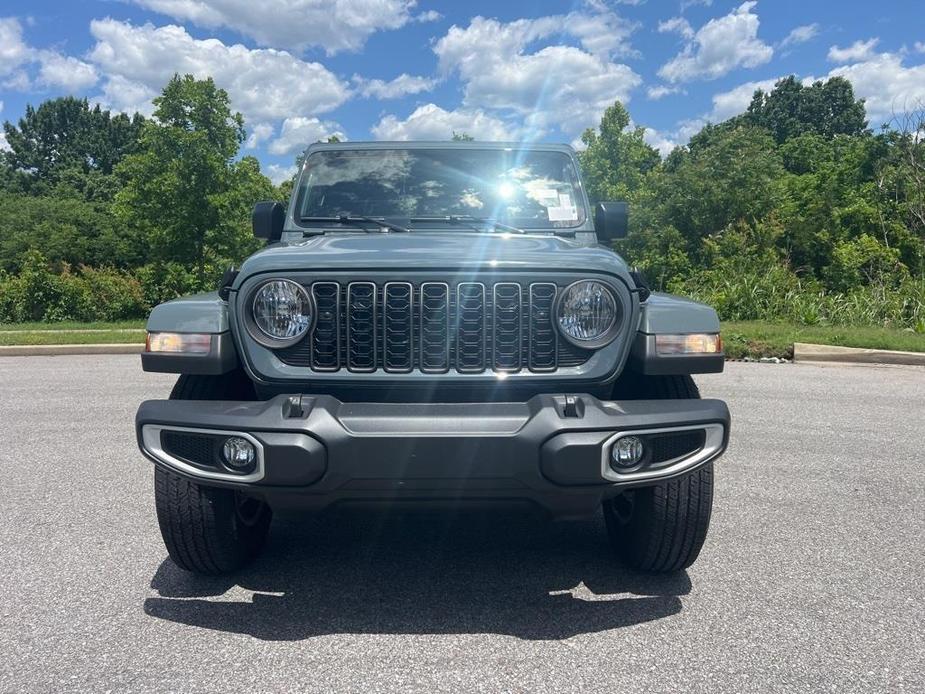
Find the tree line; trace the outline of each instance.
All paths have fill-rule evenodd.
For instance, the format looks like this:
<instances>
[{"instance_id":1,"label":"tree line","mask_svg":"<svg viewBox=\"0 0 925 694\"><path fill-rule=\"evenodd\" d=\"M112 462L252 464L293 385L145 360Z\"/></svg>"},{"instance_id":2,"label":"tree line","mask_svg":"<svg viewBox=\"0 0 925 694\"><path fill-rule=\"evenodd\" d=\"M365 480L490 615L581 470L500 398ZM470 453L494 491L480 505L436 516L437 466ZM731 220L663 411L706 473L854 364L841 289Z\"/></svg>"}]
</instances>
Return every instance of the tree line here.
<instances>
[{"instance_id":1,"label":"tree line","mask_svg":"<svg viewBox=\"0 0 925 694\"><path fill-rule=\"evenodd\" d=\"M627 259L642 268L655 286L704 300L716 307L724 320L791 320L802 323L885 325L925 332L925 109L911 110L878 133L868 128L863 101L855 98L850 82L838 77L806 86L789 76L768 92L757 90L746 112L719 124L708 124L683 147L675 148L664 160L645 141L643 127L632 127L628 111L618 102L606 111L598 128L586 130L582 139L587 148L579 155L592 199L622 199L631 202L630 236L618 246Z\"/></svg>"},{"instance_id":2,"label":"tree line","mask_svg":"<svg viewBox=\"0 0 925 694\"><path fill-rule=\"evenodd\" d=\"M645 140L645 129L633 126L628 112L619 102L608 108L597 127L585 131L580 159L590 198L629 200L631 233L617 248L659 288L694 296L717 306L724 319L788 319L806 323L890 324L925 332L925 110L913 111L878 133L870 130L849 82L839 77L806 86L790 76L767 92L757 91L745 114L706 127L663 159ZM243 117L231 109L227 93L211 81L176 75L155 100L152 118L113 114L80 98L55 98L28 109L18 123L3 123L9 150L0 154L0 321L117 319L143 316L151 305L185 293L212 288L224 269L259 247L250 234L249 213L255 200L288 198L291 181L275 188L252 156L239 156L245 133Z\"/></svg>"}]
</instances>

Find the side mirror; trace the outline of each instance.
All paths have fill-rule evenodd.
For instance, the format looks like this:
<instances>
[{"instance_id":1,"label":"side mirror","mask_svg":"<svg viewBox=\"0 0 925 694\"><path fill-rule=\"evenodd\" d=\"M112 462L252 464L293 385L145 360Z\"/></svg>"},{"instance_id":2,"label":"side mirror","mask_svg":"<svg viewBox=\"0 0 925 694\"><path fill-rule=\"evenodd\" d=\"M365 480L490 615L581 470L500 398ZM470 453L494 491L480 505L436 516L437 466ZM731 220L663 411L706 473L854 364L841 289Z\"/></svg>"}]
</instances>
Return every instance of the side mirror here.
<instances>
[{"instance_id":1,"label":"side mirror","mask_svg":"<svg viewBox=\"0 0 925 694\"><path fill-rule=\"evenodd\" d=\"M285 215L285 208L280 202L270 201L261 201L254 206L252 214L252 225L254 237L266 239L269 244L280 240L283 230Z\"/></svg>"},{"instance_id":2,"label":"side mirror","mask_svg":"<svg viewBox=\"0 0 925 694\"><path fill-rule=\"evenodd\" d=\"M606 241L623 238L627 235L628 227L628 204L624 202L599 202L596 207L594 220L595 230L600 241Z\"/></svg>"}]
</instances>

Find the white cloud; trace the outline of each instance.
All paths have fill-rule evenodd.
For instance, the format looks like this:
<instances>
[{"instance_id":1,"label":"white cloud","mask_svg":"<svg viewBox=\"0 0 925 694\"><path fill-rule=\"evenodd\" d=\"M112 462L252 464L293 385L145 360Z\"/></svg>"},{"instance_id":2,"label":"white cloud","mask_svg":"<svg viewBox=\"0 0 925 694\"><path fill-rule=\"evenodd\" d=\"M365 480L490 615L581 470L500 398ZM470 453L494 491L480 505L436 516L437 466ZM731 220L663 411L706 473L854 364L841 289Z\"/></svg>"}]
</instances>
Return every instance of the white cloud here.
<instances>
[{"instance_id":1,"label":"white cloud","mask_svg":"<svg viewBox=\"0 0 925 694\"><path fill-rule=\"evenodd\" d=\"M217 85L228 92L234 109L241 111L247 120L260 122L287 117L294 113L317 114L333 109L343 103L349 96L348 87L320 63L303 61L284 51L269 49L251 49L239 44L227 45L217 39L198 40L189 35L184 28L172 25L157 28L150 24L139 26L111 19L91 21L91 32L97 42L87 56L106 77L101 100L119 110L139 109L150 113L150 98L158 93L174 73L191 74L198 78L213 77Z\"/></svg>"},{"instance_id":2,"label":"white cloud","mask_svg":"<svg viewBox=\"0 0 925 694\"><path fill-rule=\"evenodd\" d=\"M639 57L639 52L633 49L629 40L631 35L640 27L639 23L627 20L612 10L601 0L586 0L587 10L572 12L564 18L563 30L576 37L583 48L590 53L605 59L611 56L628 56Z\"/></svg>"},{"instance_id":3,"label":"white cloud","mask_svg":"<svg viewBox=\"0 0 925 694\"><path fill-rule=\"evenodd\" d=\"M647 87L647 96L649 100L659 100L667 96L684 92L681 88L676 86L658 85Z\"/></svg>"},{"instance_id":4,"label":"white cloud","mask_svg":"<svg viewBox=\"0 0 925 694\"><path fill-rule=\"evenodd\" d=\"M439 21L444 16L439 12L435 10L427 10L414 16L414 21L424 23Z\"/></svg>"},{"instance_id":5,"label":"white cloud","mask_svg":"<svg viewBox=\"0 0 925 694\"><path fill-rule=\"evenodd\" d=\"M436 79L410 75L404 73L389 81L385 81L378 79L368 79L358 76L354 76L354 81L360 94L365 97L371 97L379 99L392 99L411 94L416 94L432 90L438 82Z\"/></svg>"},{"instance_id":6,"label":"white cloud","mask_svg":"<svg viewBox=\"0 0 925 694\"><path fill-rule=\"evenodd\" d=\"M756 90L767 92L771 91L776 83L780 78L747 82L727 91L714 94L712 98L713 110L703 118L708 121L718 123L744 112L750 104Z\"/></svg>"},{"instance_id":7,"label":"white cloud","mask_svg":"<svg viewBox=\"0 0 925 694\"><path fill-rule=\"evenodd\" d=\"M914 45L914 50L917 52L921 53L925 53L925 42L920 42L916 41Z\"/></svg>"},{"instance_id":8,"label":"white cloud","mask_svg":"<svg viewBox=\"0 0 925 694\"><path fill-rule=\"evenodd\" d=\"M76 58L69 56L65 56L57 52L45 50L38 53L40 65L38 76L38 81L44 85L61 88L69 92L79 92L96 84L99 76L95 67Z\"/></svg>"},{"instance_id":9,"label":"white cloud","mask_svg":"<svg viewBox=\"0 0 925 694\"><path fill-rule=\"evenodd\" d=\"M119 74L108 74L102 86L102 93L93 99L105 107L128 113L138 112L149 117L153 112L152 99L158 95L160 90L137 81L131 80Z\"/></svg>"},{"instance_id":10,"label":"white cloud","mask_svg":"<svg viewBox=\"0 0 925 694\"><path fill-rule=\"evenodd\" d=\"M651 128L645 128L643 138L645 142L658 151L662 157L666 157L679 143L666 134Z\"/></svg>"},{"instance_id":11,"label":"white cloud","mask_svg":"<svg viewBox=\"0 0 925 694\"><path fill-rule=\"evenodd\" d=\"M682 0L681 5L681 10L682 12L686 10L691 7L701 5L709 8L712 4L712 0Z\"/></svg>"},{"instance_id":12,"label":"white cloud","mask_svg":"<svg viewBox=\"0 0 925 694\"><path fill-rule=\"evenodd\" d=\"M336 135L341 140L347 139L337 124L332 122L323 122L314 117L293 116L284 120L279 137L269 144L268 150L271 154L282 155L302 150L312 143L326 139L332 135Z\"/></svg>"},{"instance_id":13,"label":"white cloud","mask_svg":"<svg viewBox=\"0 0 925 694\"><path fill-rule=\"evenodd\" d=\"M739 67L752 68L768 62L773 57L773 48L758 38L759 18L752 11L757 3L751 0L744 3L727 15L711 20L694 33L680 53L662 66L658 72L659 76L671 82L683 82L695 79L716 79Z\"/></svg>"},{"instance_id":14,"label":"white cloud","mask_svg":"<svg viewBox=\"0 0 925 694\"><path fill-rule=\"evenodd\" d=\"M294 177L298 171L296 165L282 166L275 164L271 164L265 168L264 172L274 185L278 185Z\"/></svg>"},{"instance_id":15,"label":"white cloud","mask_svg":"<svg viewBox=\"0 0 925 694\"><path fill-rule=\"evenodd\" d=\"M274 132L274 128L272 124L263 122L265 123L258 123L251 128L245 144L245 149L254 149L272 136Z\"/></svg>"},{"instance_id":16,"label":"white cloud","mask_svg":"<svg viewBox=\"0 0 925 694\"><path fill-rule=\"evenodd\" d=\"M297 0L131 0L136 4L174 18L208 28L226 27L252 39L261 45L283 47L300 51L311 46L323 48L329 55L344 50L355 51L362 48L369 36L380 30L398 29L412 19L410 12L416 3L412 0Z\"/></svg>"},{"instance_id":17,"label":"white cloud","mask_svg":"<svg viewBox=\"0 0 925 694\"><path fill-rule=\"evenodd\" d=\"M434 44L440 70L445 74L456 72L464 84L464 106L468 109L490 109L522 118L535 136L557 126L568 136L596 123L603 111L616 100L628 101L631 93L641 82L639 75L626 65L613 62L606 56L568 45L550 45L531 52L527 49L533 43L564 31L571 33L573 25L584 32L583 24L573 22L574 15L554 16L505 23L476 16L466 28L454 26ZM573 34L584 45L593 45L592 36L586 32L580 36ZM631 50L627 42L621 50Z\"/></svg>"},{"instance_id":18,"label":"white cloud","mask_svg":"<svg viewBox=\"0 0 925 694\"><path fill-rule=\"evenodd\" d=\"M0 127L0 152L5 151L9 151L10 149L6 136L5 131ZM0 111L2 113L4 105L3 101L0 101Z\"/></svg>"},{"instance_id":19,"label":"white cloud","mask_svg":"<svg viewBox=\"0 0 925 694\"><path fill-rule=\"evenodd\" d=\"M874 49L879 42L879 38L873 38L866 41L859 40L847 47L843 48L834 45L830 47L828 54L828 59L833 62L842 63L867 60L874 56Z\"/></svg>"},{"instance_id":20,"label":"white cloud","mask_svg":"<svg viewBox=\"0 0 925 694\"><path fill-rule=\"evenodd\" d=\"M902 55L892 53L873 54L869 59L851 64L837 67L829 72L829 77L839 76L847 79L852 83L856 97L864 98L869 122L874 128L891 119L894 113L899 113L925 103L925 64L905 67Z\"/></svg>"},{"instance_id":21,"label":"white cloud","mask_svg":"<svg viewBox=\"0 0 925 694\"><path fill-rule=\"evenodd\" d=\"M682 17L674 17L658 23L658 33L677 33L686 39L690 40L694 37L695 33L688 20Z\"/></svg>"},{"instance_id":22,"label":"white cloud","mask_svg":"<svg viewBox=\"0 0 925 694\"><path fill-rule=\"evenodd\" d=\"M781 41L780 46L783 47L800 44L809 41L819 34L819 25L815 23L812 24L802 25L795 28Z\"/></svg>"},{"instance_id":23,"label":"white cloud","mask_svg":"<svg viewBox=\"0 0 925 694\"><path fill-rule=\"evenodd\" d=\"M23 64L29 60L31 51L23 39L21 25L17 19L11 18L0 18L0 77L11 75Z\"/></svg>"},{"instance_id":24,"label":"white cloud","mask_svg":"<svg viewBox=\"0 0 925 694\"><path fill-rule=\"evenodd\" d=\"M419 107L405 119L401 120L392 114L387 115L371 128L373 135L380 140L449 140L454 133L465 133L479 140L516 140L517 132L499 119L490 115L479 109L470 110L466 109L448 111L432 103L428 103Z\"/></svg>"}]
</instances>

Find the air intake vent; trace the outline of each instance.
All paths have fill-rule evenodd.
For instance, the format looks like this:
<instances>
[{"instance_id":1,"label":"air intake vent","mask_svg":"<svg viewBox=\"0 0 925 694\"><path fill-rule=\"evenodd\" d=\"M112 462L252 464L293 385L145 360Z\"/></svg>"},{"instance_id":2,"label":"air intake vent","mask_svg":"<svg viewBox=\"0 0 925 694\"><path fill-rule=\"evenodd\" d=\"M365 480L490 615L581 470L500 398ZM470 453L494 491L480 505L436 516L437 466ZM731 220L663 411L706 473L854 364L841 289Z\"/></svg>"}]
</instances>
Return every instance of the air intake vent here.
<instances>
[{"instance_id":1,"label":"air intake vent","mask_svg":"<svg viewBox=\"0 0 925 694\"><path fill-rule=\"evenodd\" d=\"M320 371L336 371L340 366L340 288L337 282L315 282L312 286L312 293L315 301L317 317L315 327L311 337L311 356L313 368Z\"/></svg>"},{"instance_id":2,"label":"air intake vent","mask_svg":"<svg viewBox=\"0 0 925 694\"><path fill-rule=\"evenodd\" d=\"M217 467L218 457L217 457L219 441L225 438L209 434L162 430L160 436L162 449L170 455L197 466L212 468Z\"/></svg>"},{"instance_id":3,"label":"air intake vent","mask_svg":"<svg viewBox=\"0 0 925 694\"><path fill-rule=\"evenodd\" d=\"M555 300L557 292L557 285L550 283L535 283L530 285L529 319L530 333L529 368L533 371L554 371L557 365L557 348L558 336L553 325Z\"/></svg>"},{"instance_id":4,"label":"air intake vent","mask_svg":"<svg viewBox=\"0 0 925 694\"><path fill-rule=\"evenodd\" d=\"M486 326L485 287L482 283L469 283L457 284L457 369L462 372L482 372L486 367L485 351L486 347Z\"/></svg>"},{"instance_id":5,"label":"air intake vent","mask_svg":"<svg viewBox=\"0 0 925 694\"><path fill-rule=\"evenodd\" d=\"M347 296L347 368L354 371L373 371L376 367L376 338L377 334L376 323L376 285L371 282L355 282L348 285Z\"/></svg>"},{"instance_id":6,"label":"air intake vent","mask_svg":"<svg viewBox=\"0 0 925 694\"><path fill-rule=\"evenodd\" d=\"M449 338L449 320L450 310L448 285L444 283L423 283L420 289L420 367L423 372L443 372L448 370L450 365Z\"/></svg>"},{"instance_id":7,"label":"air intake vent","mask_svg":"<svg viewBox=\"0 0 925 694\"><path fill-rule=\"evenodd\" d=\"M521 367L521 285L514 283L496 283L494 287L493 326L494 330L493 341L494 368L499 371L518 371Z\"/></svg>"},{"instance_id":8,"label":"air intake vent","mask_svg":"<svg viewBox=\"0 0 925 694\"><path fill-rule=\"evenodd\" d=\"M385 285L383 313L383 358L385 370L395 372L407 372L413 369L413 289L411 283L401 282L390 282Z\"/></svg>"}]
</instances>

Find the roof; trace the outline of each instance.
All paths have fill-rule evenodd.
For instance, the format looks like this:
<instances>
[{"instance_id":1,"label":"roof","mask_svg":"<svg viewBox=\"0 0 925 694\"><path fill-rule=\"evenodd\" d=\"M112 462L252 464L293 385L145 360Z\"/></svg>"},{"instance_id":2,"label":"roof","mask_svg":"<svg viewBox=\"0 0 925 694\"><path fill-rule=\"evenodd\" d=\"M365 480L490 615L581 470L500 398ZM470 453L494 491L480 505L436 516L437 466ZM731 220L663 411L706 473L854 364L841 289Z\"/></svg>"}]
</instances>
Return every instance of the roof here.
<instances>
[{"instance_id":1,"label":"roof","mask_svg":"<svg viewBox=\"0 0 925 694\"><path fill-rule=\"evenodd\" d=\"M359 150L429 149L468 149L558 151L571 155L576 154L570 145L558 143L526 142L506 142L476 141L350 141L334 143L321 142L312 144L305 150L306 154L318 151Z\"/></svg>"}]
</instances>

